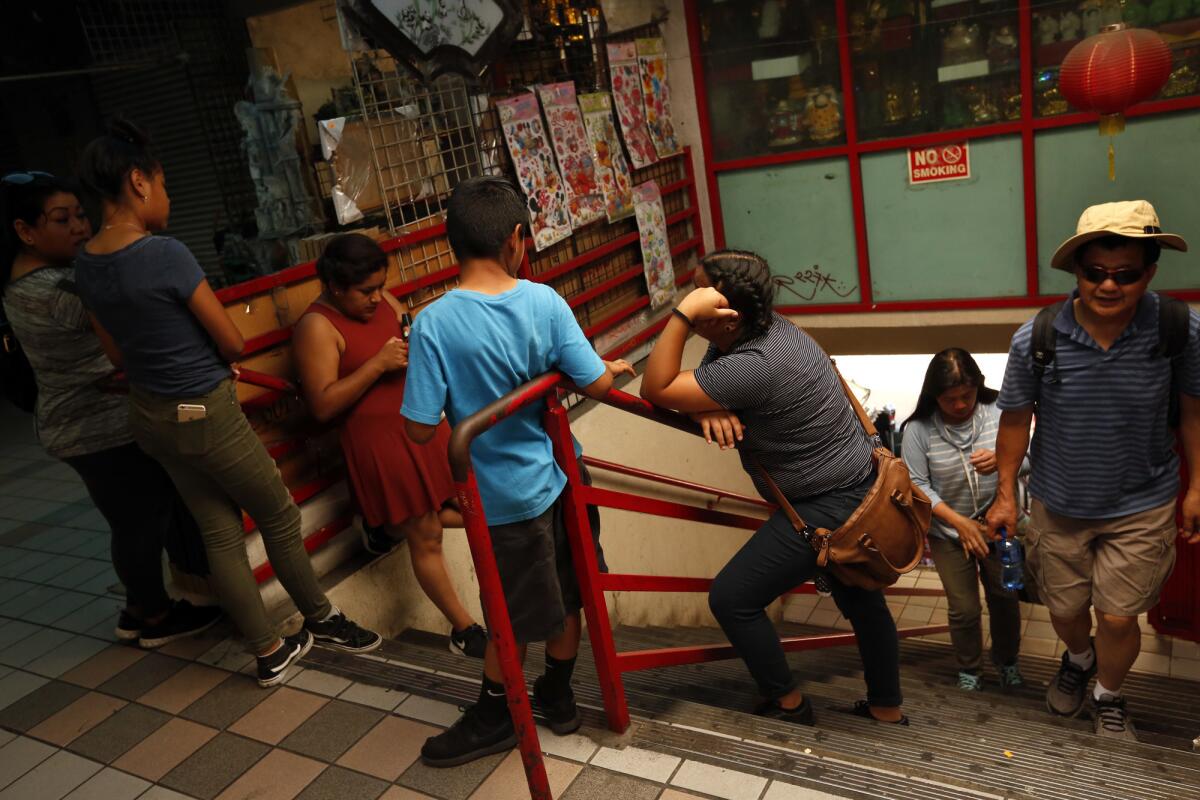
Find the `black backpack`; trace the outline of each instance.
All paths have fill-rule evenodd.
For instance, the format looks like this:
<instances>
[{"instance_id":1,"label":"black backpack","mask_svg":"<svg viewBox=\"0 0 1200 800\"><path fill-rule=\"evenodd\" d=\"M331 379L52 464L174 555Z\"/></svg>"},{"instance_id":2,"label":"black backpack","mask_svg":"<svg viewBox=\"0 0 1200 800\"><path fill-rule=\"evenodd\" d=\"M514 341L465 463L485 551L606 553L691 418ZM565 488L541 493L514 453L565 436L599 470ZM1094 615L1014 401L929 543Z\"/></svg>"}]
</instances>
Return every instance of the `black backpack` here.
<instances>
[{"instance_id":1,"label":"black backpack","mask_svg":"<svg viewBox=\"0 0 1200 800\"><path fill-rule=\"evenodd\" d=\"M18 408L26 412L33 412L36 404L37 388L34 372L11 327L0 304L0 391Z\"/></svg>"},{"instance_id":2,"label":"black backpack","mask_svg":"<svg viewBox=\"0 0 1200 800\"><path fill-rule=\"evenodd\" d=\"M1190 320L1189 307L1185 302L1165 295L1159 295L1158 323L1159 331L1158 345L1151 353L1151 358L1166 358L1170 360L1172 373L1168 421L1171 428L1177 428L1179 421L1178 374L1179 365L1188 340ZM1031 342L1031 352L1034 373L1039 393L1045 369L1054 361L1057 338L1053 323L1067 300L1061 300L1040 310L1034 319Z\"/></svg>"}]
</instances>

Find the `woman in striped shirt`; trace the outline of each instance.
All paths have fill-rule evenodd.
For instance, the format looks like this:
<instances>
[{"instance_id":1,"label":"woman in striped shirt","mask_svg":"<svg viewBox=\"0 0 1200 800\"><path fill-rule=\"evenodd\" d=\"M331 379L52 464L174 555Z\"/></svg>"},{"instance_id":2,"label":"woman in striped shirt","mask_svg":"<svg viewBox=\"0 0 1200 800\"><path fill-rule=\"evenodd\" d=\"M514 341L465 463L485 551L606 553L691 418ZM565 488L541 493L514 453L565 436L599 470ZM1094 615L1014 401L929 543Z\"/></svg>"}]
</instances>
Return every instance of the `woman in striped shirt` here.
<instances>
[{"instance_id":1,"label":"woman in striped shirt","mask_svg":"<svg viewBox=\"0 0 1200 800\"><path fill-rule=\"evenodd\" d=\"M905 423L902 454L915 484L927 494L934 507L928 545L947 596L951 641L959 664L958 687L969 692L983 689L981 610L978 583L982 583L989 611L992 655L1004 691L1024 684L1017 664L1021 619L1017 593L1002 588L1000 560L995 552L989 552L983 516L995 497L997 478L996 446L999 412L995 404L999 392L986 386L982 373L972 355L960 348L949 348L935 355L926 373L916 409Z\"/></svg>"}]
</instances>

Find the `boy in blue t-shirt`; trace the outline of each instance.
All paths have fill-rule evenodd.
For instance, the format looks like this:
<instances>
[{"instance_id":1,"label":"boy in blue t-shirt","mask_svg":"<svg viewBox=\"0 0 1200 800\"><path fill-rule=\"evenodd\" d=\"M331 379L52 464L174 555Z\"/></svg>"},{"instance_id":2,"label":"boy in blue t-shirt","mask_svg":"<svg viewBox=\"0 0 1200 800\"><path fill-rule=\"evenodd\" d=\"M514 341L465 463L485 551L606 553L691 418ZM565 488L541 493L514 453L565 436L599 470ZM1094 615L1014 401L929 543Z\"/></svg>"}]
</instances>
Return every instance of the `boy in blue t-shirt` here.
<instances>
[{"instance_id":1,"label":"boy in blue t-shirt","mask_svg":"<svg viewBox=\"0 0 1200 800\"><path fill-rule=\"evenodd\" d=\"M635 374L626 361L604 362L595 354L566 302L550 287L515 278L524 256L528 221L527 205L509 181L489 176L462 181L453 191L447 207L446 233L460 265L460 285L419 314L412 329L408 370L402 412L409 437L420 443L431 439L444 411L452 426L522 384L546 372L560 369L591 398L604 397L617 373ZM582 722L569 684L579 646L581 597L566 535L561 499L566 477L554 461L552 444L541 423L542 409L535 404L507 418L472 442L471 456L520 655L528 642L546 641L546 673L536 681L533 695L554 732L563 735L576 731ZM480 697L450 729L425 741L421 754L425 764L439 768L457 765L516 746L516 740L494 644L488 643Z\"/></svg>"}]
</instances>

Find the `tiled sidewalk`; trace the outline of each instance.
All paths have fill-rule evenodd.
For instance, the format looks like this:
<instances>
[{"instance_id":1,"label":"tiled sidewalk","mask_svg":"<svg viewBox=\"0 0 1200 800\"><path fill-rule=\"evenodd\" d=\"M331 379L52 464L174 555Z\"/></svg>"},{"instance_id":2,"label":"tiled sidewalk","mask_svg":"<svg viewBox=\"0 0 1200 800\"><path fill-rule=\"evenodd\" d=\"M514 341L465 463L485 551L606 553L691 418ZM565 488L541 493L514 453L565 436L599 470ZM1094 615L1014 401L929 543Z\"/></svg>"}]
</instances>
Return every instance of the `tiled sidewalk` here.
<instances>
[{"instance_id":1,"label":"tiled sidewalk","mask_svg":"<svg viewBox=\"0 0 1200 800\"><path fill-rule=\"evenodd\" d=\"M14 445L9 425L0 454L0 800L251 800L411 800L418 798L493 800L528 797L518 753L501 754L452 770L432 770L417 759L423 739L455 720L459 710L445 703L308 669L296 670L286 686L261 690L248 675L252 660L224 627L150 653L113 642L112 629L122 599L108 590L118 582L108 560L108 531L72 470L43 454L22 431ZM601 746L585 735L559 737L541 731L554 796L567 800L685 800L696 797L735 800L822 800L833 795L647 750Z\"/></svg>"}]
</instances>

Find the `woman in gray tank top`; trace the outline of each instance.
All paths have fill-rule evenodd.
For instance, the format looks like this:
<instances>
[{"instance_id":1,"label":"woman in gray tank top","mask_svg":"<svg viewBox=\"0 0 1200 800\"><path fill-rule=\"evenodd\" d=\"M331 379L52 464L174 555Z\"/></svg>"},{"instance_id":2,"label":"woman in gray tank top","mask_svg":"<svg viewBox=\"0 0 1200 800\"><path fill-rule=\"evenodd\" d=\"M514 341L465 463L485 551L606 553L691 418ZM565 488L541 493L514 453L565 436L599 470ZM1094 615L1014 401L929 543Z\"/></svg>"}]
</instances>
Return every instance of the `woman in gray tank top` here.
<instances>
[{"instance_id":1,"label":"woman in gray tank top","mask_svg":"<svg viewBox=\"0 0 1200 800\"><path fill-rule=\"evenodd\" d=\"M116 638L153 648L206 629L220 617L220 609L195 607L184 601L172 601L164 587L161 561L165 541L173 553L186 554L189 539L199 544L196 528L162 467L135 445L128 423L128 404L125 396L102 390L113 371L77 295L73 262L78 249L91 235L91 226L70 184L44 173L19 171L0 178L3 203L0 263L0 290L6 315L34 371L37 387L35 422L40 443L49 454L64 461L79 474L93 502L110 526L112 566L125 587L127 606L120 612L115 631ZM198 574L206 570L202 549L190 557L173 557Z\"/></svg>"}]
</instances>

